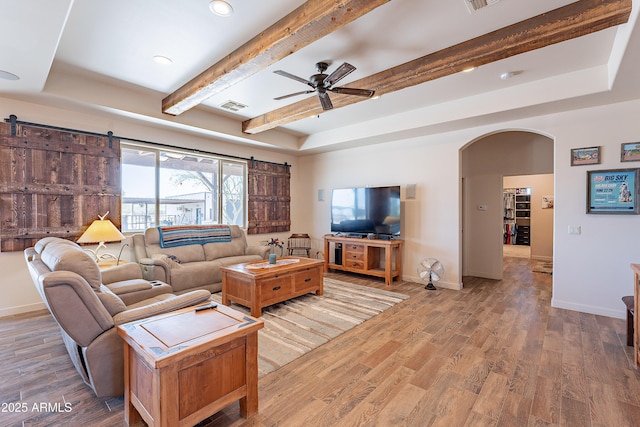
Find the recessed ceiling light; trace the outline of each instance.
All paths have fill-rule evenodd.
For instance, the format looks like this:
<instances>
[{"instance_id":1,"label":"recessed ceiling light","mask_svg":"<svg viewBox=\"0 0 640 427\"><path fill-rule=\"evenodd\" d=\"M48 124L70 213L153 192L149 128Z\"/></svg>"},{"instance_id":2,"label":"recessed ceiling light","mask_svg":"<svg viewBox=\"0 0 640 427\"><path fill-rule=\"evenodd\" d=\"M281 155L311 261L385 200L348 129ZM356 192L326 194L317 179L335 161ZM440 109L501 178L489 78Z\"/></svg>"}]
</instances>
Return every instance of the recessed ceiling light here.
<instances>
[{"instance_id":1,"label":"recessed ceiling light","mask_svg":"<svg viewBox=\"0 0 640 427\"><path fill-rule=\"evenodd\" d=\"M504 72L500 74L500 79L505 80L507 80L515 76L522 74L524 72L521 70L514 70L510 71Z\"/></svg>"},{"instance_id":2,"label":"recessed ceiling light","mask_svg":"<svg viewBox=\"0 0 640 427\"><path fill-rule=\"evenodd\" d=\"M169 58L165 56L159 55L157 55L153 57L154 62L159 63L157 64L167 65L172 63L172 60Z\"/></svg>"},{"instance_id":3,"label":"recessed ceiling light","mask_svg":"<svg viewBox=\"0 0 640 427\"><path fill-rule=\"evenodd\" d=\"M19 80L20 78L20 77L12 73L2 70L0 70L0 77L1 79L10 80Z\"/></svg>"},{"instance_id":4,"label":"recessed ceiling light","mask_svg":"<svg viewBox=\"0 0 640 427\"><path fill-rule=\"evenodd\" d=\"M474 70L476 69L474 68L477 68L472 66L462 70L462 72L470 72Z\"/></svg>"},{"instance_id":5,"label":"recessed ceiling light","mask_svg":"<svg viewBox=\"0 0 640 427\"><path fill-rule=\"evenodd\" d=\"M232 13L233 9L231 5L225 1L221 0L212 0L209 5L210 10L215 14L221 16L228 16Z\"/></svg>"}]
</instances>

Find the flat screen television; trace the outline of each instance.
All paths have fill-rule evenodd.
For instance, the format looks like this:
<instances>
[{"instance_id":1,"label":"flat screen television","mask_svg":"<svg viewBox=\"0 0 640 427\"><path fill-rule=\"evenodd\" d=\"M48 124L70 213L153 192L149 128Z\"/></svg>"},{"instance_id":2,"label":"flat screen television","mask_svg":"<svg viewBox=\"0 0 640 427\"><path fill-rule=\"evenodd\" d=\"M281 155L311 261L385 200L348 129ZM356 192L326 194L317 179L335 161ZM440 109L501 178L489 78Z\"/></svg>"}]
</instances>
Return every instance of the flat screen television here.
<instances>
[{"instance_id":1,"label":"flat screen television","mask_svg":"<svg viewBox=\"0 0 640 427\"><path fill-rule=\"evenodd\" d=\"M387 186L383 187L372 187L333 189L331 197L331 232L353 237L365 237L370 233L375 234L377 238L394 238L400 236L401 220L400 186Z\"/></svg>"}]
</instances>

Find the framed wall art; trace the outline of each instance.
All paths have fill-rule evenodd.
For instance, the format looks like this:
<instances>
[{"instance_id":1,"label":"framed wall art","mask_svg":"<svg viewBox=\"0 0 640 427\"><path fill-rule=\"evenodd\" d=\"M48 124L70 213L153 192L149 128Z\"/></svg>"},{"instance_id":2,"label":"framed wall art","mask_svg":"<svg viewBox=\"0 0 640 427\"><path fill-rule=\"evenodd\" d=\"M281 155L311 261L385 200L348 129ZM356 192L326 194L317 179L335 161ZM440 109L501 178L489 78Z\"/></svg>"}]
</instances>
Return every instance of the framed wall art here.
<instances>
[{"instance_id":1,"label":"framed wall art","mask_svg":"<svg viewBox=\"0 0 640 427\"><path fill-rule=\"evenodd\" d=\"M621 146L621 162L627 162L640 161L640 143L636 142L634 143L623 143Z\"/></svg>"},{"instance_id":2,"label":"framed wall art","mask_svg":"<svg viewBox=\"0 0 640 427\"><path fill-rule=\"evenodd\" d=\"M640 194L640 169L636 168L634 169L596 170L587 172L587 214L639 214L638 198Z\"/></svg>"},{"instance_id":3,"label":"framed wall art","mask_svg":"<svg viewBox=\"0 0 640 427\"><path fill-rule=\"evenodd\" d=\"M600 146L596 147L579 148L571 149L571 166L586 165L596 164L600 164Z\"/></svg>"}]
</instances>

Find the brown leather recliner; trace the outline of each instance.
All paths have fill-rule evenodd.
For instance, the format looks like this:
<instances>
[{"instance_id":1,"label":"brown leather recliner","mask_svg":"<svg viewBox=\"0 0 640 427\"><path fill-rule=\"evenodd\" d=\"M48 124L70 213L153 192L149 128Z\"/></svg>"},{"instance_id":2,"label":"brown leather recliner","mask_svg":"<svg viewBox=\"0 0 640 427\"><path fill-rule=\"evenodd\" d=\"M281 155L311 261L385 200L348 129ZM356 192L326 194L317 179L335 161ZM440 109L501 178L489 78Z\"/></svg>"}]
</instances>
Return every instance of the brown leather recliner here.
<instances>
[{"instance_id":1,"label":"brown leather recliner","mask_svg":"<svg viewBox=\"0 0 640 427\"><path fill-rule=\"evenodd\" d=\"M50 237L40 240L34 247L25 249L24 254L33 281L45 304L60 327L64 343L75 367L86 384L90 386L98 397L117 396L124 394L123 342L117 333L116 326L203 302L209 299L211 295L207 290L198 290L180 295L174 295L170 286L165 283L144 281L139 264L131 263L111 268L102 272L93 257L75 243L64 239Z\"/></svg>"}]
</instances>

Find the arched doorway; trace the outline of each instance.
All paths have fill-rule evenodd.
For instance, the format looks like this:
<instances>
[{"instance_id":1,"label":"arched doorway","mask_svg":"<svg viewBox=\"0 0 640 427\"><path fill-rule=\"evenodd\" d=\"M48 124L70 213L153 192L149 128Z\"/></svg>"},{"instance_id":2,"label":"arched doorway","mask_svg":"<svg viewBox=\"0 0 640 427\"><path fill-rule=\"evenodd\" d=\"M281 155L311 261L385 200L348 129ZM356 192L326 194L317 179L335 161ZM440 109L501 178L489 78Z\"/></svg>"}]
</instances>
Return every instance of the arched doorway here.
<instances>
[{"instance_id":1,"label":"arched doorway","mask_svg":"<svg viewBox=\"0 0 640 427\"><path fill-rule=\"evenodd\" d=\"M504 217L503 212L503 176L554 174L553 139L545 135L529 131L513 130L506 130L502 132L489 134L470 143L461 150L462 199L462 221L463 225L461 257L462 275L498 279L502 279L502 254Z\"/></svg>"}]
</instances>

